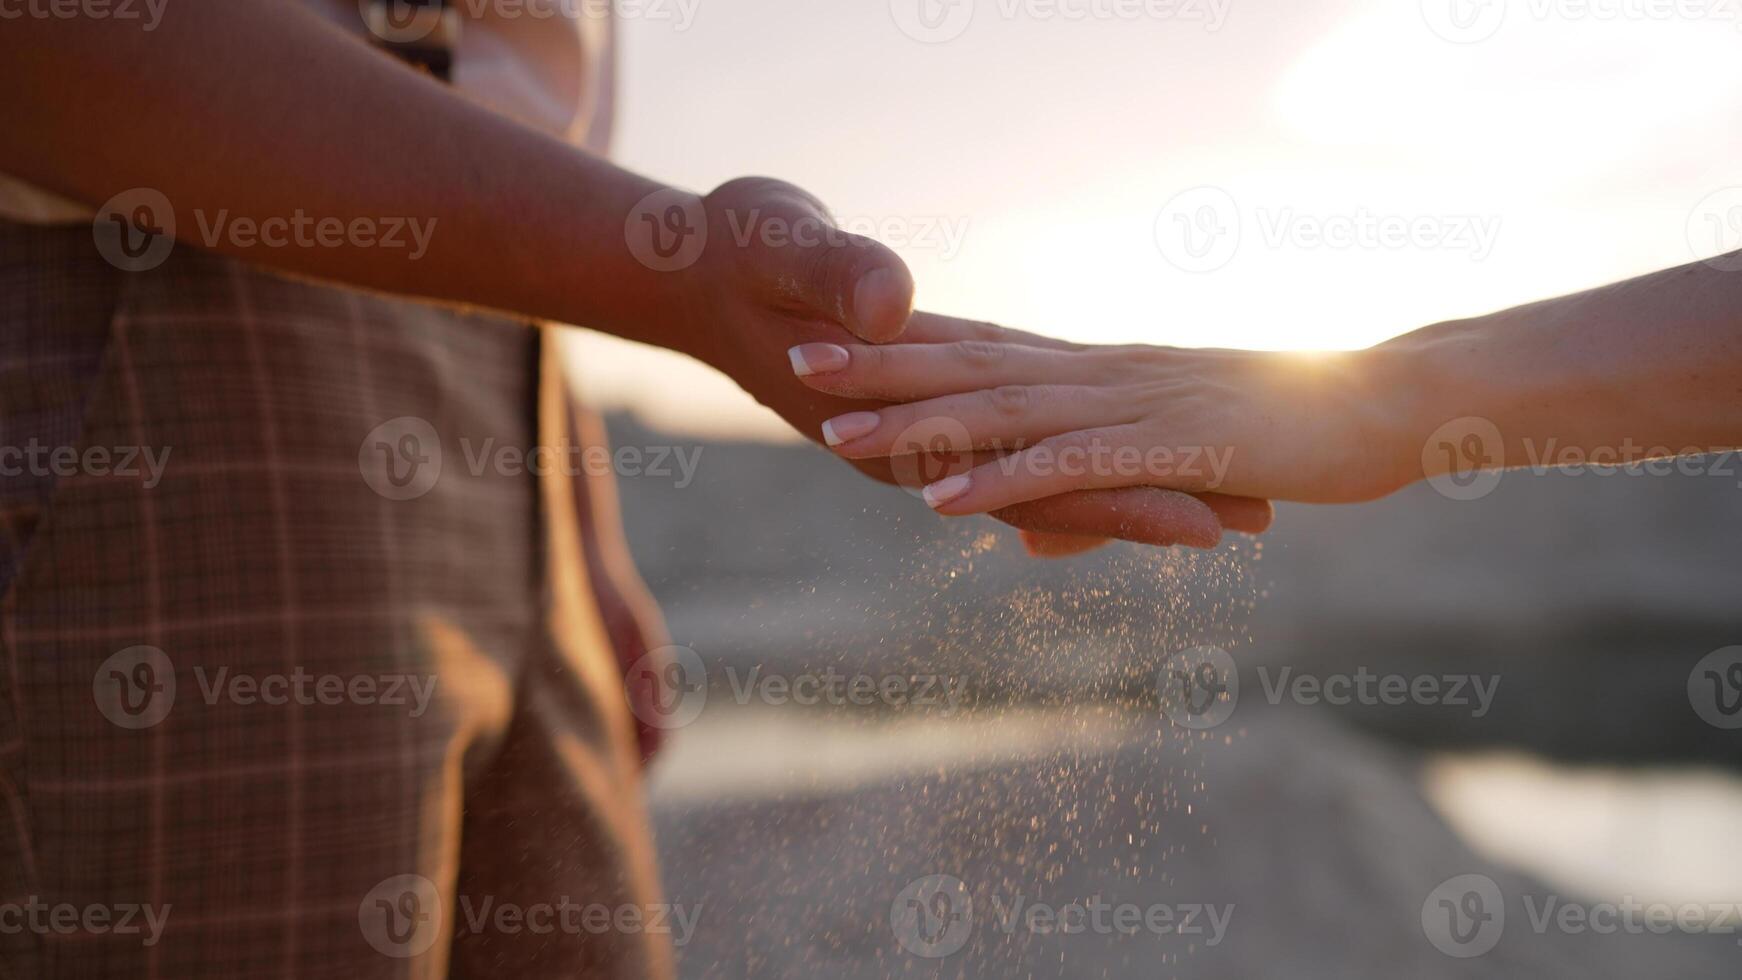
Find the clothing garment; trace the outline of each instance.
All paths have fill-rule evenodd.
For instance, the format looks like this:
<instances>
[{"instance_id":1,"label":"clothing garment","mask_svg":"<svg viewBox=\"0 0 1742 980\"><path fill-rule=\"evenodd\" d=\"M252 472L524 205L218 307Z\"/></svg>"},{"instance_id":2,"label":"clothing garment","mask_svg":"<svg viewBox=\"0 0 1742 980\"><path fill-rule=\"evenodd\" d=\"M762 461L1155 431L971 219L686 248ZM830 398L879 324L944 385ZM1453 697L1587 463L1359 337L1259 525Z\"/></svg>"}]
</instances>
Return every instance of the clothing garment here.
<instances>
[{"instance_id":1,"label":"clothing garment","mask_svg":"<svg viewBox=\"0 0 1742 980\"><path fill-rule=\"evenodd\" d=\"M454 60L452 84L465 95L509 117L603 156L606 151L613 120L615 43L611 0L454 0L452 6L462 16L463 28ZM0 172L0 219L29 223L66 223L91 220L100 201L75 202ZM357 0L299 0L340 28L365 39L369 37Z\"/></svg>"},{"instance_id":2,"label":"clothing garment","mask_svg":"<svg viewBox=\"0 0 1742 980\"><path fill-rule=\"evenodd\" d=\"M89 227L0 226L0 447L50 449L0 459L0 575L0 909L73 909L73 917L0 933L0 978L206 978L665 977L672 971L622 665L661 643L657 620L607 530L610 492L555 469L538 476L489 461L489 447L569 446L594 435L572 408L547 332L532 325L301 280L184 246L152 272L123 274L99 257ZM606 929L597 914L548 917L552 930L513 929L500 911L608 909Z\"/></svg>"}]
</instances>

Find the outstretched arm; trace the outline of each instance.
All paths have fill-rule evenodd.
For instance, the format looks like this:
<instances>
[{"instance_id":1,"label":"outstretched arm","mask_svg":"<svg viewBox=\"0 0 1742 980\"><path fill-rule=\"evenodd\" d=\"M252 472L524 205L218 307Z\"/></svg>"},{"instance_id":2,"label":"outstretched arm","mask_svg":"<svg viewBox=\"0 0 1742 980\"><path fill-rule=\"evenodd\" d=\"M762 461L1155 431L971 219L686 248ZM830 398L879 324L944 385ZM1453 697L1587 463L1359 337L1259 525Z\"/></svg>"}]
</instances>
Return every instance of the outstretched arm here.
<instances>
[{"instance_id":1,"label":"outstretched arm","mask_svg":"<svg viewBox=\"0 0 1742 980\"><path fill-rule=\"evenodd\" d=\"M806 341L890 340L905 329L911 312L912 278L895 254L864 237L814 234L828 218L814 198L778 181L737 180L704 197L671 190L494 113L383 55L298 4L189 0L170 7L152 32L123 19L17 17L0 34L0 87L17 94L0 135L0 171L93 206L131 188L153 188L169 201L181 240L285 270L383 291L574 323L688 353L721 368L804 431L815 432L824 417L872 404L829 397L800 385L785 368L785 348ZM1143 495L1077 494L1005 515L1023 527L1157 542L1213 543L1220 533L1219 504L1152 490ZM274 246L212 229L299 219L352 227L356 221L421 221L429 237L415 253L346 234L293 236ZM937 342L967 336L965 324L933 317L922 339ZM1234 526L1268 516L1248 506L1234 512ZM686 253L684 242L705 224L706 245ZM860 468L888 479L888 464L866 461Z\"/></svg>"},{"instance_id":2,"label":"outstretched arm","mask_svg":"<svg viewBox=\"0 0 1742 980\"><path fill-rule=\"evenodd\" d=\"M1010 344L847 346L842 369L805 378L817 390L907 403L830 420L825 432L839 454L854 459L911 453L900 433L918 430L952 433L956 448L997 449L1006 455L929 486L926 499L943 514L976 513L1071 490L1142 485L1311 502L1354 502L1385 495L1413 481L1454 471L1541 462L1617 464L1742 446L1742 276L1740 255L1693 264L1476 319L1439 324L1357 353L1307 354L1131 347L1044 350Z\"/></svg>"}]
</instances>

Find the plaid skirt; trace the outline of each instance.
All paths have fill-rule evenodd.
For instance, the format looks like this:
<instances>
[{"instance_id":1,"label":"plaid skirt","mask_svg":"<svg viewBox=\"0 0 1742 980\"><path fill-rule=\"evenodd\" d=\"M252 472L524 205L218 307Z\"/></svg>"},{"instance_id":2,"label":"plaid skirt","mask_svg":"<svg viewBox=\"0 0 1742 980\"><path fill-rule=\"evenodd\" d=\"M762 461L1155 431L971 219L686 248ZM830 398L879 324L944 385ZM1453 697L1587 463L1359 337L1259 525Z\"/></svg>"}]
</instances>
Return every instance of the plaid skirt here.
<instances>
[{"instance_id":1,"label":"plaid skirt","mask_svg":"<svg viewBox=\"0 0 1742 980\"><path fill-rule=\"evenodd\" d=\"M624 694L622 665L646 652L659 625L614 536L611 489L566 472L502 465L495 454L597 438L567 400L549 329L290 278L185 246L150 273L122 273L99 257L90 228L0 227L0 646L0 978L662 977L672 969L642 791L637 728Z\"/></svg>"}]
</instances>

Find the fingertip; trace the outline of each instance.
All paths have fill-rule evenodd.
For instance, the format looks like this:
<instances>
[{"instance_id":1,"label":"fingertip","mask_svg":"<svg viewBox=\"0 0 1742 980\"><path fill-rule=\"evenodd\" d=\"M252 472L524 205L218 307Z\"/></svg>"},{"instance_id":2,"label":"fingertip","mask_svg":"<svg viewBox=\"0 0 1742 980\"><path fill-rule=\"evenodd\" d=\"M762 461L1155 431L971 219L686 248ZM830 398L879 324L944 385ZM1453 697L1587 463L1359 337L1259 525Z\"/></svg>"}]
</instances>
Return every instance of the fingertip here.
<instances>
[{"instance_id":1,"label":"fingertip","mask_svg":"<svg viewBox=\"0 0 1742 980\"><path fill-rule=\"evenodd\" d=\"M1071 557L1096 550L1109 542L1105 537L1031 531L1026 529L1019 529L1019 535L1027 554L1034 558L1059 559Z\"/></svg>"},{"instance_id":2,"label":"fingertip","mask_svg":"<svg viewBox=\"0 0 1742 980\"><path fill-rule=\"evenodd\" d=\"M940 480L923 487L922 496L926 504L939 513L948 516L963 516L975 512L972 508L962 506L966 503L963 499L973 487L971 477L959 473Z\"/></svg>"},{"instance_id":3,"label":"fingertip","mask_svg":"<svg viewBox=\"0 0 1742 980\"><path fill-rule=\"evenodd\" d=\"M809 343L792 346L788 351L790 367L797 377L807 379L815 376L832 374L843 370L851 363L851 354L847 349L839 345L828 343Z\"/></svg>"},{"instance_id":4,"label":"fingertip","mask_svg":"<svg viewBox=\"0 0 1742 980\"><path fill-rule=\"evenodd\" d=\"M886 343L900 336L913 312L914 284L910 273L898 258L891 263L874 268L859 278L854 287L850 325L855 334L871 343Z\"/></svg>"},{"instance_id":5,"label":"fingertip","mask_svg":"<svg viewBox=\"0 0 1742 980\"><path fill-rule=\"evenodd\" d=\"M1201 499L1210 507L1223 527L1232 531L1254 535L1265 533L1273 525L1275 513L1273 504L1265 499L1211 493L1201 495Z\"/></svg>"},{"instance_id":6,"label":"fingertip","mask_svg":"<svg viewBox=\"0 0 1742 980\"><path fill-rule=\"evenodd\" d=\"M1074 492L994 510L994 516L1024 529L1084 536L1104 536L1152 546L1184 546L1211 550L1221 543L1223 528L1214 511L1204 501L1182 492L1151 487L1132 487Z\"/></svg>"}]
</instances>

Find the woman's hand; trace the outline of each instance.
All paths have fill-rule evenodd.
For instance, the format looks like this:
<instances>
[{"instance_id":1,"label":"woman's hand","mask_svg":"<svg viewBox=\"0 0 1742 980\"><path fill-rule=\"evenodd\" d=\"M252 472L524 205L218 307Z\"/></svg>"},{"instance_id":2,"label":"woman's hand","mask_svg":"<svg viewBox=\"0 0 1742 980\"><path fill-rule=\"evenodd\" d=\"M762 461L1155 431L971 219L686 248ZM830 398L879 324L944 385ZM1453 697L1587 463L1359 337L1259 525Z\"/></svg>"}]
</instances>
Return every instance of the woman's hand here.
<instances>
[{"instance_id":1,"label":"woman's hand","mask_svg":"<svg viewBox=\"0 0 1742 980\"><path fill-rule=\"evenodd\" d=\"M855 460L971 450L998 455L928 484L924 496L936 510L953 515L993 511L1061 493L1146 486L1193 492L1317 502L1358 502L1387 494L1411 480L1409 465L1419 457L1392 413L1397 408L1372 377L1377 364L1364 353L1296 354L1145 347L1043 347L1017 341L886 345L803 345L791 354L806 385L833 395L904 403L827 420L822 435L840 456Z\"/></svg>"},{"instance_id":2,"label":"woman's hand","mask_svg":"<svg viewBox=\"0 0 1742 980\"><path fill-rule=\"evenodd\" d=\"M689 268L673 273L674 321L663 333L692 339L679 347L724 371L755 397L813 439L820 439L824 420L844 414L891 409L886 400L855 397L800 383L788 368L790 347L843 350L865 339L880 342L900 337L904 349L922 350L962 343L1030 345L1068 351L1076 346L990 325L911 310L913 283L900 258L875 241L837 231L822 205L804 191L779 181L751 177L730 182L690 206L690 224L707 228L706 245ZM1256 533L1268 528L1272 515L1268 503L1209 494L1199 497L1147 487L1065 493L996 512L993 516L1025 530L1024 542L1034 554L1057 556L1088 550L1112 536L1152 544L1214 547L1224 529ZM925 468L868 456L853 463L869 476L920 492L927 481Z\"/></svg>"}]
</instances>

